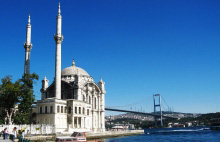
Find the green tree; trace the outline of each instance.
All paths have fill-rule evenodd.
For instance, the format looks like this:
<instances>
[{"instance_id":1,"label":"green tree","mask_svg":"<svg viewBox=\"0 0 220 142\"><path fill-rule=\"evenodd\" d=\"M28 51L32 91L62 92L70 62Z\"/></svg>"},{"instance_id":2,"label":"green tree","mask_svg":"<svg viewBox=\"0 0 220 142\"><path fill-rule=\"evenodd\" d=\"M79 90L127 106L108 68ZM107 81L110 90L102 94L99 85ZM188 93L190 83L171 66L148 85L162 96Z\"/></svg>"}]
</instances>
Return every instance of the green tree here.
<instances>
[{"instance_id":1,"label":"green tree","mask_svg":"<svg viewBox=\"0 0 220 142\"><path fill-rule=\"evenodd\" d=\"M12 82L12 78L11 76L7 76L1 80L2 84L0 84L0 106L3 110L4 113L3 114L1 117L1 122L4 122L4 120L7 120L9 125L10 124L12 123L12 117L14 113L15 115L16 109L17 111L16 106L19 102L18 96L20 95L20 91L21 87L19 81L17 81L14 83Z\"/></svg>"},{"instance_id":2,"label":"green tree","mask_svg":"<svg viewBox=\"0 0 220 142\"><path fill-rule=\"evenodd\" d=\"M14 84L11 80L13 79L12 78L11 76L7 76L1 80L3 84L0 84L0 107L3 108L5 113L1 116L1 120L0 122L4 122L5 118L8 120L8 124L12 124L12 118L13 118L15 123L18 124L26 124L30 122L31 111L31 107L34 101L33 86L34 83L35 85L35 81L38 80L38 75L34 73L32 74L24 74L22 78L22 79L17 80Z\"/></svg>"},{"instance_id":3,"label":"green tree","mask_svg":"<svg viewBox=\"0 0 220 142\"><path fill-rule=\"evenodd\" d=\"M31 123L32 108L32 104L34 103L35 96L34 98L33 84L37 83L35 81L39 78L37 74L33 73L34 74L24 74L22 78L22 79L19 80L19 82L21 86L21 93L19 97L20 103L18 106L18 112L16 116L15 117L15 122L18 124L24 124Z\"/></svg>"}]
</instances>

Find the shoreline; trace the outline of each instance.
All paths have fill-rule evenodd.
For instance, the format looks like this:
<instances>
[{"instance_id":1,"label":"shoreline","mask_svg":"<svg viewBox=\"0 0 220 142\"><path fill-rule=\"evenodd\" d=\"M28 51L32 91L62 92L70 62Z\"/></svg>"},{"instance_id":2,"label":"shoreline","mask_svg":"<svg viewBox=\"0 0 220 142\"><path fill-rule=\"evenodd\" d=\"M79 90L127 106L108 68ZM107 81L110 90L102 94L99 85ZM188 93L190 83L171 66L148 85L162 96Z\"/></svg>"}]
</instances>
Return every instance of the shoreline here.
<instances>
[{"instance_id":1,"label":"shoreline","mask_svg":"<svg viewBox=\"0 0 220 142\"><path fill-rule=\"evenodd\" d=\"M88 140L93 139L95 139L99 138L97 139L104 138L111 138L125 136L130 136L135 135L144 134L144 130L125 130L123 131L108 131L101 133L87 133L86 136Z\"/></svg>"},{"instance_id":2,"label":"shoreline","mask_svg":"<svg viewBox=\"0 0 220 142\"><path fill-rule=\"evenodd\" d=\"M130 136L135 135L144 134L144 130L143 129L141 130L132 130L116 131L108 131L101 133L86 133L86 136L87 140L93 140L98 139L111 138L125 136ZM57 136L68 136L72 135L70 134L65 133L67 134L51 135L27 135L26 134L25 139L32 140L42 140L51 141L55 140Z\"/></svg>"}]
</instances>

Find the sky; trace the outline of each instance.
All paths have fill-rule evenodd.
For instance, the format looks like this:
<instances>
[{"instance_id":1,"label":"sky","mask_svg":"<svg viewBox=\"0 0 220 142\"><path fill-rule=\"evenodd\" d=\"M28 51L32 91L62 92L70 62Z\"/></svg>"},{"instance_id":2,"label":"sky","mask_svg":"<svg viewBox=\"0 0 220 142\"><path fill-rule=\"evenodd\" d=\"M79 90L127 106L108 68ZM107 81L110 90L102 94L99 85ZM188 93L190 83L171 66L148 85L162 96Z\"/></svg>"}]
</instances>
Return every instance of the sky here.
<instances>
[{"instance_id":1,"label":"sky","mask_svg":"<svg viewBox=\"0 0 220 142\"><path fill-rule=\"evenodd\" d=\"M130 106L134 110L137 106L131 106L127 104L143 105L140 108L148 112L153 112L153 94L160 94L166 102L162 101L163 105L168 104L174 111L190 113L204 113L219 112L220 106L220 17L220 0L60 0L62 20L62 33L64 37L62 44L62 69L71 66L73 57L77 66L84 69L94 78L95 82L99 81L101 77L105 83L106 90L105 101L107 106ZM29 12L31 16L32 34L32 41L33 47L31 51L31 73L37 73L39 78L34 87L36 99L40 99L41 81L45 75L51 84L53 81L55 70L55 50L56 46L53 36L56 32L56 20L58 0L21 0L17 1L13 0L1 1L0 24L1 29L0 60L0 79L8 75L12 75L14 81L22 77L24 70L24 43L26 39L26 26Z\"/></svg>"}]
</instances>

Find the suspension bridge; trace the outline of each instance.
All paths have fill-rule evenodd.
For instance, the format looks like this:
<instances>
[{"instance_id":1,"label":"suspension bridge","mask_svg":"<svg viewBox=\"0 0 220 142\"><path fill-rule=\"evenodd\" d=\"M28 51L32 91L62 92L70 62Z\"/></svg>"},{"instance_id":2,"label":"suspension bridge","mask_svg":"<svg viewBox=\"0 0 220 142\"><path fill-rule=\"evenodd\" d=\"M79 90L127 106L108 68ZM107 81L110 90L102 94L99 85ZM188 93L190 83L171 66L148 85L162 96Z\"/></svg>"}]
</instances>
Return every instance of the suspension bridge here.
<instances>
[{"instance_id":1,"label":"suspension bridge","mask_svg":"<svg viewBox=\"0 0 220 142\"><path fill-rule=\"evenodd\" d=\"M119 109L109 108L106 107L105 110L109 111L124 112L137 114L144 115L152 116L161 117L161 115L156 113L149 113L136 111L126 110ZM162 117L167 118L176 118L176 117L164 115L162 115Z\"/></svg>"},{"instance_id":2,"label":"suspension bridge","mask_svg":"<svg viewBox=\"0 0 220 142\"><path fill-rule=\"evenodd\" d=\"M171 107L169 107L164 98L159 94L153 94L153 102L154 112L135 111L133 110L132 109L132 104L127 105L123 106L113 107L105 107L105 110L108 111L122 112L136 114L142 115L153 116L155 120L154 119L155 123L155 127L157 127L157 126L158 117L161 123L161 126L163 126L163 118L170 118L175 119L179 118L170 114L174 113L171 111ZM124 109L120 109L117 107L130 107L131 109L129 110ZM168 108L169 109L166 109L162 104L162 100ZM163 110L166 110L167 110L165 115L164 113L163 115ZM135 104L137 104L136 102ZM162 111L162 107L163 109Z\"/></svg>"}]
</instances>

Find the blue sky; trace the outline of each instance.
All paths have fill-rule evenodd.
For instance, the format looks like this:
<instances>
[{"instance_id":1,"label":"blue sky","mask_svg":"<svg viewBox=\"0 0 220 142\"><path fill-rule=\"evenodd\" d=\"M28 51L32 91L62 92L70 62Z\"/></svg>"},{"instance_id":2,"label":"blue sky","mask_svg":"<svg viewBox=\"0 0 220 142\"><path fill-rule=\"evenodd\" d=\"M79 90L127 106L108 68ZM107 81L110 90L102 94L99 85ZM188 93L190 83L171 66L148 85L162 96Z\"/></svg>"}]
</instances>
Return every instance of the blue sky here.
<instances>
[{"instance_id":1,"label":"blue sky","mask_svg":"<svg viewBox=\"0 0 220 142\"><path fill-rule=\"evenodd\" d=\"M174 111L199 113L218 112L220 107L220 7L219 9L220 1L216 0L61 0L62 30L64 36L64 40L62 44L62 69L71 66L71 62L74 57L76 65L84 69L98 82L101 76L106 83L106 106L121 106L141 101L143 109L148 112L153 111L153 94L160 93L163 97L169 106L173 107ZM52 84L55 72L55 43L53 36L56 31L57 0L33 0L29 1L23 0L8 0L6 1L1 1L0 10L1 23L0 21L1 31L0 60L1 70L0 79L11 74L15 81L22 76L24 68L24 49L23 44L26 38L26 26L29 12L31 16L33 49L31 51L31 72L35 72L39 75L40 79L35 86L35 95L40 98L41 81L45 74Z\"/></svg>"}]
</instances>

